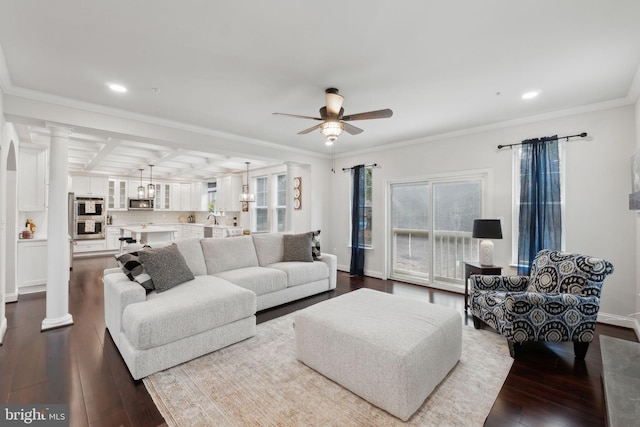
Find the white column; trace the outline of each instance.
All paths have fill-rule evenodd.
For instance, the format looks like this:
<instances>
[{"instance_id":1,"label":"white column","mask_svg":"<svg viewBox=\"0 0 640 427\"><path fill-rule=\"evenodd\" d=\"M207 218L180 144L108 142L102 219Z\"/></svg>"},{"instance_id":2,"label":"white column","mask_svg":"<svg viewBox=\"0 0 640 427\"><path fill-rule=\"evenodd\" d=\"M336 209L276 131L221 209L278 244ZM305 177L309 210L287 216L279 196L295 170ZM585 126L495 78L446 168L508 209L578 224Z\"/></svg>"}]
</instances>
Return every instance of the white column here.
<instances>
[{"instance_id":1,"label":"white column","mask_svg":"<svg viewBox=\"0 0 640 427\"><path fill-rule=\"evenodd\" d=\"M286 195L287 207L285 211L285 231L292 231L293 227L293 188L293 182L295 173L293 164L290 162L286 162L287 172L287 178Z\"/></svg>"},{"instance_id":2,"label":"white column","mask_svg":"<svg viewBox=\"0 0 640 427\"><path fill-rule=\"evenodd\" d=\"M73 324L73 319L69 311L69 271L70 261L68 227L68 190L67 186L68 164L68 145L71 129L55 125L47 124L51 134L49 154L49 183L48 206L48 251L46 297L46 317L42 323L41 330L47 330Z\"/></svg>"}]
</instances>

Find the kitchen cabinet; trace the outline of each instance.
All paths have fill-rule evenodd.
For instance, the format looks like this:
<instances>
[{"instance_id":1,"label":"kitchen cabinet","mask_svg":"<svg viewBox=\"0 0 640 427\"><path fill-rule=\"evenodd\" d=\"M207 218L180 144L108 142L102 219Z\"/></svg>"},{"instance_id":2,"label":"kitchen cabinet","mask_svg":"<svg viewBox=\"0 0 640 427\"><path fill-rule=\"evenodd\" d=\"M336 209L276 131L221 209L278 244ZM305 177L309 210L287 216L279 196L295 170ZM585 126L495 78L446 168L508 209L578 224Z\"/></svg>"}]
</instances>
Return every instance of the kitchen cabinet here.
<instances>
[{"instance_id":1,"label":"kitchen cabinet","mask_svg":"<svg viewBox=\"0 0 640 427\"><path fill-rule=\"evenodd\" d=\"M208 184L205 182L195 182L191 183L190 202L190 210L195 211L208 211Z\"/></svg>"},{"instance_id":2,"label":"kitchen cabinet","mask_svg":"<svg viewBox=\"0 0 640 427\"><path fill-rule=\"evenodd\" d=\"M180 184L180 202L178 210L183 211L191 211L191 185L187 183L182 183L184 184Z\"/></svg>"},{"instance_id":3,"label":"kitchen cabinet","mask_svg":"<svg viewBox=\"0 0 640 427\"><path fill-rule=\"evenodd\" d=\"M100 251L105 251L107 247L106 246L106 239L99 239L101 240L95 239L97 240L77 240L74 242L73 249L74 254L79 253L93 252Z\"/></svg>"},{"instance_id":4,"label":"kitchen cabinet","mask_svg":"<svg viewBox=\"0 0 640 427\"><path fill-rule=\"evenodd\" d=\"M109 211L114 210L127 210L127 191L128 183L126 180L116 179L109 179L108 184L108 193L107 208Z\"/></svg>"},{"instance_id":5,"label":"kitchen cabinet","mask_svg":"<svg viewBox=\"0 0 640 427\"><path fill-rule=\"evenodd\" d=\"M171 183L170 185L171 189L170 200L170 210L175 211L179 211L180 209L180 184L178 183Z\"/></svg>"},{"instance_id":6,"label":"kitchen cabinet","mask_svg":"<svg viewBox=\"0 0 640 427\"><path fill-rule=\"evenodd\" d=\"M104 176L88 175L71 175L71 191L77 196L107 197L108 193L108 178Z\"/></svg>"},{"instance_id":7,"label":"kitchen cabinet","mask_svg":"<svg viewBox=\"0 0 640 427\"><path fill-rule=\"evenodd\" d=\"M155 195L154 210L172 210L172 183L155 183Z\"/></svg>"},{"instance_id":8,"label":"kitchen cabinet","mask_svg":"<svg viewBox=\"0 0 640 427\"><path fill-rule=\"evenodd\" d=\"M21 148L19 152L18 181L18 211L44 211L46 208L46 190L47 164L46 157L48 152L44 149Z\"/></svg>"},{"instance_id":9,"label":"kitchen cabinet","mask_svg":"<svg viewBox=\"0 0 640 427\"><path fill-rule=\"evenodd\" d=\"M242 190L242 175L228 175L217 179L216 191L217 191L215 211L241 211L241 205L239 201L239 197Z\"/></svg>"},{"instance_id":10,"label":"kitchen cabinet","mask_svg":"<svg viewBox=\"0 0 640 427\"><path fill-rule=\"evenodd\" d=\"M29 287L41 285L45 285L47 281L47 267L48 249L47 240L18 240L18 258L17 262L18 266L17 277L18 293L24 293L29 292ZM32 288L33 291L39 291L40 289Z\"/></svg>"},{"instance_id":11,"label":"kitchen cabinet","mask_svg":"<svg viewBox=\"0 0 640 427\"><path fill-rule=\"evenodd\" d=\"M121 226L107 226L106 239L106 250L120 250L120 242L119 238L121 237ZM130 237L132 233L125 232L123 237Z\"/></svg>"},{"instance_id":12,"label":"kitchen cabinet","mask_svg":"<svg viewBox=\"0 0 640 427\"><path fill-rule=\"evenodd\" d=\"M183 238L204 238L204 226L202 225L197 225L183 224L182 227L182 234Z\"/></svg>"}]
</instances>

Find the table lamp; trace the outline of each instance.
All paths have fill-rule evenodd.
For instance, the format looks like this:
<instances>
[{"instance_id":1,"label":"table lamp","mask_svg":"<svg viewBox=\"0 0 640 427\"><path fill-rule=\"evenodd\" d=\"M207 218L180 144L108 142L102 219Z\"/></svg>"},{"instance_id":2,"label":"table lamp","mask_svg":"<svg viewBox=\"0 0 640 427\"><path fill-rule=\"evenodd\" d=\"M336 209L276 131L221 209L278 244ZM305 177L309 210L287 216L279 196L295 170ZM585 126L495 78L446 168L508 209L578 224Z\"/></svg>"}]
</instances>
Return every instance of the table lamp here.
<instances>
[{"instance_id":1,"label":"table lamp","mask_svg":"<svg viewBox=\"0 0 640 427\"><path fill-rule=\"evenodd\" d=\"M482 266L493 266L494 243L490 239L502 239L502 233L499 219L474 219L472 238L476 238L481 239L479 249L479 261Z\"/></svg>"}]
</instances>

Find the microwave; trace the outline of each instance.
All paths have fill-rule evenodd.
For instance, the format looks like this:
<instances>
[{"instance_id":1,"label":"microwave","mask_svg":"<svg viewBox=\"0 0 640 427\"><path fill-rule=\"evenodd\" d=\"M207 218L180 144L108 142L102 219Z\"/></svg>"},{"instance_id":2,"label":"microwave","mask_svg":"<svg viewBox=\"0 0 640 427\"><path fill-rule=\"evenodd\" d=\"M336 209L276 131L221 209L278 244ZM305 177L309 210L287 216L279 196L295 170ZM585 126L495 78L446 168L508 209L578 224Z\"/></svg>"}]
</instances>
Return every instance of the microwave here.
<instances>
[{"instance_id":1,"label":"microwave","mask_svg":"<svg viewBox=\"0 0 640 427\"><path fill-rule=\"evenodd\" d=\"M129 198L128 203L128 210L145 210L150 211L154 209L154 199L147 199Z\"/></svg>"}]
</instances>

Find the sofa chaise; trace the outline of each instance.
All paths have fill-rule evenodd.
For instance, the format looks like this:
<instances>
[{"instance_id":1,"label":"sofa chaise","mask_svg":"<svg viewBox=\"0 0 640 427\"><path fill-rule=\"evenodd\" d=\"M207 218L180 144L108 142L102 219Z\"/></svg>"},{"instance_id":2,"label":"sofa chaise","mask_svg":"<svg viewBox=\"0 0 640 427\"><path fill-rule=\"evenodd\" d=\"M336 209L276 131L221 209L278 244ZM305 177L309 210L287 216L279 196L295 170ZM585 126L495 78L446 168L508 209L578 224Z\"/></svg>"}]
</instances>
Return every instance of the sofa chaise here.
<instances>
[{"instance_id":1,"label":"sofa chaise","mask_svg":"<svg viewBox=\"0 0 640 427\"><path fill-rule=\"evenodd\" d=\"M256 333L255 312L336 288L337 260L334 255L311 250L313 232L294 235L278 234L258 234L228 238L180 239L165 247L144 249L135 254L147 271L137 277L125 273L126 268L105 269L104 276L105 323L133 378L138 379L179 364L251 337ZM138 280L143 276L150 279L157 287L150 288L146 279Z\"/></svg>"}]
</instances>

